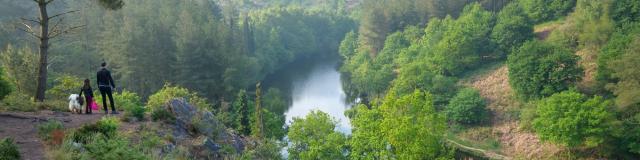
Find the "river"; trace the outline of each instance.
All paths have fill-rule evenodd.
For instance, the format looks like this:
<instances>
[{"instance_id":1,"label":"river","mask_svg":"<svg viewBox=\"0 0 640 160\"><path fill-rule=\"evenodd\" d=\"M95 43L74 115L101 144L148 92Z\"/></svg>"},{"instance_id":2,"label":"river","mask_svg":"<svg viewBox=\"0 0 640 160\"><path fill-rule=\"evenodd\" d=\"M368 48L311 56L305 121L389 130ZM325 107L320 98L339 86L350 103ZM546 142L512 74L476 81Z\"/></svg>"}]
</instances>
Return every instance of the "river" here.
<instances>
[{"instance_id":1,"label":"river","mask_svg":"<svg viewBox=\"0 0 640 160\"><path fill-rule=\"evenodd\" d=\"M274 87L279 89L285 94L285 98L289 100L289 105L288 109L285 113L288 126L294 117L303 117L313 110L319 110L327 113L339 122L338 123L336 130L346 134L351 134L351 126L348 118L344 115L344 111L349 108L351 103L347 102L345 93L342 86L341 76L338 70L338 62L337 58L318 58L320 59L299 60L289 65L267 78L264 83L266 87Z\"/></svg>"},{"instance_id":2,"label":"river","mask_svg":"<svg viewBox=\"0 0 640 160\"><path fill-rule=\"evenodd\" d=\"M336 58L320 58L316 59L299 60L285 67L278 72L272 74L266 78L263 84L267 87L274 87L280 89L288 101L289 107L285 113L288 126L294 117L303 117L313 110L319 110L329 114L339 122L336 130L346 134L351 134L351 126L348 118L344 115L344 111L352 106L353 103L348 100L342 83L341 74L338 70L339 62ZM486 159L460 150L456 150L455 159ZM284 157L287 157L286 148L282 152Z\"/></svg>"}]
</instances>

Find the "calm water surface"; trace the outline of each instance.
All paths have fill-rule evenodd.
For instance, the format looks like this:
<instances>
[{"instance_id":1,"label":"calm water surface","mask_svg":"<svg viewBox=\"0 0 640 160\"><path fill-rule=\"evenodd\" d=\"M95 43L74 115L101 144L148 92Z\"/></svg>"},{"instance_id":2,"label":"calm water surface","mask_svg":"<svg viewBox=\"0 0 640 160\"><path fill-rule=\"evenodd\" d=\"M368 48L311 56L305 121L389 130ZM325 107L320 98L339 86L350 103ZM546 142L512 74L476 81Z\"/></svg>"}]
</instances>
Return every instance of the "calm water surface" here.
<instances>
[{"instance_id":1,"label":"calm water surface","mask_svg":"<svg viewBox=\"0 0 640 160\"><path fill-rule=\"evenodd\" d=\"M322 60L311 60L299 61L280 70L279 72L269 76L265 82L266 86L278 88L284 92L289 99L289 107L285 114L288 126L294 117L303 117L313 110L319 110L329 114L338 121L337 130L347 134L351 134L351 129L349 119L344 115L344 111L351 106L347 103L346 96L342 86L340 73L337 68L338 61L334 59L324 59Z\"/></svg>"}]
</instances>

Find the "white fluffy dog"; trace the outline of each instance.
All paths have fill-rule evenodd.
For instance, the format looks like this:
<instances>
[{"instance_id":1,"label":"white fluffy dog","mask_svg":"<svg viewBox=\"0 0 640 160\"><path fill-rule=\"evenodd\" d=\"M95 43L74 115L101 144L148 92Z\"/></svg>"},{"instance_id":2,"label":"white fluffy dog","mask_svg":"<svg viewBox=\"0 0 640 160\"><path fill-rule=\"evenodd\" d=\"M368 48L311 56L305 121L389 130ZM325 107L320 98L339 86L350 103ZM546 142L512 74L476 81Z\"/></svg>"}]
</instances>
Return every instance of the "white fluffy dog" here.
<instances>
[{"instance_id":1,"label":"white fluffy dog","mask_svg":"<svg viewBox=\"0 0 640 160\"><path fill-rule=\"evenodd\" d=\"M81 97L77 94L71 94L68 99L69 99L69 109L71 112L72 113L76 113L81 114L82 112L82 105L80 103L80 99Z\"/></svg>"}]
</instances>

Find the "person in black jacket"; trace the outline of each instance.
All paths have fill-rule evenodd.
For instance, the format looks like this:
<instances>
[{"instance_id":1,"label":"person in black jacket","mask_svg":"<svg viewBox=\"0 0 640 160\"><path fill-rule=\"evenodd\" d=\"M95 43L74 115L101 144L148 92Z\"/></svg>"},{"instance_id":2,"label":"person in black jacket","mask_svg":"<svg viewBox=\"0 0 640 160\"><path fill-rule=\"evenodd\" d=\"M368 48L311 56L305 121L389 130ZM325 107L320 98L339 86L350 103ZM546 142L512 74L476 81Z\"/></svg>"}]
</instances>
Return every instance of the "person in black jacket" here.
<instances>
[{"instance_id":1,"label":"person in black jacket","mask_svg":"<svg viewBox=\"0 0 640 160\"><path fill-rule=\"evenodd\" d=\"M119 113L115 110L115 106L112 95L113 90L115 87L115 85L112 78L109 70L107 70L106 66L107 66L106 61L101 64L102 68L97 72L97 82L99 90L102 96L103 106L104 106L105 114L109 112L108 111L106 100L107 95L111 106L112 114L117 114Z\"/></svg>"},{"instance_id":2,"label":"person in black jacket","mask_svg":"<svg viewBox=\"0 0 640 160\"><path fill-rule=\"evenodd\" d=\"M90 106L93 100L93 89L91 88L90 81L89 79L85 79L84 82L84 86L82 87L79 95L80 95L81 98L84 93L86 107L85 112L87 114L92 114L92 110Z\"/></svg>"}]
</instances>

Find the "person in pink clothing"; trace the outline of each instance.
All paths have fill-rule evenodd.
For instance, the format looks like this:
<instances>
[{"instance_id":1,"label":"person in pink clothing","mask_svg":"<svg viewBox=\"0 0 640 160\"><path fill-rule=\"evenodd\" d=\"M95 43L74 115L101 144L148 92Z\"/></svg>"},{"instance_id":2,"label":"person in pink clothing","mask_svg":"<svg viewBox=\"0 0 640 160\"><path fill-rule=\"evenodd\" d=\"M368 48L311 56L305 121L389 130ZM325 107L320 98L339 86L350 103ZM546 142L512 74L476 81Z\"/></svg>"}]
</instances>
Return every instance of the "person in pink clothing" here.
<instances>
[{"instance_id":1,"label":"person in pink clothing","mask_svg":"<svg viewBox=\"0 0 640 160\"><path fill-rule=\"evenodd\" d=\"M79 95L82 96L84 93L85 98L85 102L86 106L85 113L88 114L92 114L92 108L90 105L92 104L93 100L93 92L92 88L90 84L90 80L85 78L83 87L82 87Z\"/></svg>"}]
</instances>

